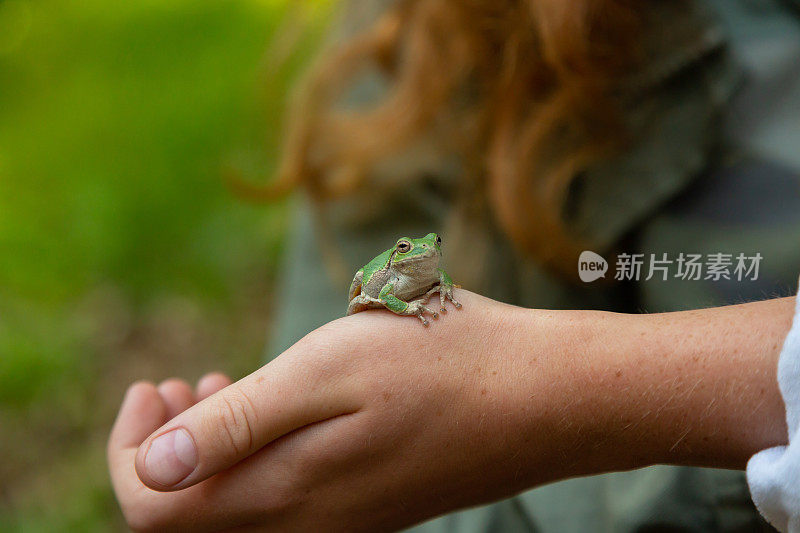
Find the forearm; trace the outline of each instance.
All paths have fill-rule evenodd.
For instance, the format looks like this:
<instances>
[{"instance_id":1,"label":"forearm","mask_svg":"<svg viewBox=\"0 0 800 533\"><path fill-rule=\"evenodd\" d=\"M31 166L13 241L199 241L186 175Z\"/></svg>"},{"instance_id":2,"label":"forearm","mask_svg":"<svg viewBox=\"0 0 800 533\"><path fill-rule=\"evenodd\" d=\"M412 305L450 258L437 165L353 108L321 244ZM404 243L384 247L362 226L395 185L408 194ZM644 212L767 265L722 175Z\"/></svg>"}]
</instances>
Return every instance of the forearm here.
<instances>
[{"instance_id":1,"label":"forearm","mask_svg":"<svg viewBox=\"0 0 800 533\"><path fill-rule=\"evenodd\" d=\"M587 462L576 466L578 473L635 468L659 463L743 469L748 458L759 450L787 442L784 406L776 380L777 363L783 341L791 325L794 308L794 297L732 306L672 313L632 315L585 311L533 312L545 314L535 319L560 323L555 329L561 338L562 376L570 380L567 404L559 415L566 424L579 423L584 441L578 443Z\"/></svg>"},{"instance_id":2,"label":"forearm","mask_svg":"<svg viewBox=\"0 0 800 533\"><path fill-rule=\"evenodd\" d=\"M601 312L528 310L505 305L459 289L463 309L449 312L428 328L383 311L358 313L317 329L266 366L196 403L187 384L182 393L140 384L127 395L108 448L115 488L130 523L153 530L229 526L261 520L261 525L278 531L320 529L396 529L451 510L496 500L537 485L569 477L664 463L742 468L751 453L786 440L783 406L776 380L776 361L792 318L793 298L732 307L655 315L625 315ZM178 449L178 430L185 433Z\"/></svg>"}]
</instances>

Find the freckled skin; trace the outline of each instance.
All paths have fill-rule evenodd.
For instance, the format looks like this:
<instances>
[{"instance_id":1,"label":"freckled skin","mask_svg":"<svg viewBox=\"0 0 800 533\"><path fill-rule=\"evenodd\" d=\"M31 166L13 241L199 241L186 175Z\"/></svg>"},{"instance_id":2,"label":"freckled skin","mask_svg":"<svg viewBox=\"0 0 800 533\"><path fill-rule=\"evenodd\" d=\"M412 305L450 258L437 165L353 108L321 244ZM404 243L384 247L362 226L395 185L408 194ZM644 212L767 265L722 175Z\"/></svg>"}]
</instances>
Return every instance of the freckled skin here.
<instances>
[{"instance_id":1,"label":"freckled skin","mask_svg":"<svg viewBox=\"0 0 800 533\"><path fill-rule=\"evenodd\" d=\"M438 313L425 306L432 294L438 291L440 298L440 312L446 312L445 302L448 298L458 309L462 306L453 296L454 285L450 276L438 267L441 257L441 239L436 233L430 233L424 237L417 239L401 237L394 246L376 257L356 273L349 291L349 302L347 316L367 309L384 307L399 315L417 316L426 327L429 321L424 317L425 313L431 314L434 319L438 318Z\"/></svg>"}]
</instances>

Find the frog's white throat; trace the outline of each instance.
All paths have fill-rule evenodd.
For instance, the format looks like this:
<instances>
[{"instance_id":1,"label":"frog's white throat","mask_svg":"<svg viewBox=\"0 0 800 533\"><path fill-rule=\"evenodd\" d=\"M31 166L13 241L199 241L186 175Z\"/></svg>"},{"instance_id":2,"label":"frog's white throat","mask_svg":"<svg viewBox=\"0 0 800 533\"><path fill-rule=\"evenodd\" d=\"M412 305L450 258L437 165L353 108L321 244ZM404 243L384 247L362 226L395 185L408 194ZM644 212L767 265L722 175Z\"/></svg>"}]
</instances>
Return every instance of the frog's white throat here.
<instances>
[{"instance_id":1,"label":"frog's white throat","mask_svg":"<svg viewBox=\"0 0 800 533\"><path fill-rule=\"evenodd\" d=\"M401 262L395 262L393 265L397 272L412 276L419 278L434 277L438 277L438 268L441 257L441 254L434 252L433 253L421 255L413 258L406 259Z\"/></svg>"}]
</instances>

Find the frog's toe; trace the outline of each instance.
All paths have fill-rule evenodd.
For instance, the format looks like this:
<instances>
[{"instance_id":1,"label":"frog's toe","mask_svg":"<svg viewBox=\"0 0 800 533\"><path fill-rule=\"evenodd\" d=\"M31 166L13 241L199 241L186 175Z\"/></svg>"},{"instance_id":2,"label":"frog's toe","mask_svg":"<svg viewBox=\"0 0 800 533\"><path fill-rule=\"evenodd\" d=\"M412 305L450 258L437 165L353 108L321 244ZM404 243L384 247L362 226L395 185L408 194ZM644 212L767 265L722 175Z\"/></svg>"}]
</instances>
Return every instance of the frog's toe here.
<instances>
[{"instance_id":1,"label":"frog's toe","mask_svg":"<svg viewBox=\"0 0 800 533\"><path fill-rule=\"evenodd\" d=\"M440 307L440 311L442 314L446 314L447 313L447 309L443 306Z\"/></svg>"},{"instance_id":2,"label":"frog's toe","mask_svg":"<svg viewBox=\"0 0 800 533\"><path fill-rule=\"evenodd\" d=\"M421 305L419 309L419 316L422 316L426 313L431 315L433 319L438 319L439 314L426 306L422 305Z\"/></svg>"},{"instance_id":3,"label":"frog's toe","mask_svg":"<svg viewBox=\"0 0 800 533\"><path fill-rule=\"evenodd\" d=\"M441 299L441 306L444 310L446 300L450 300L457 309L460 309L462 306L460 302L454 298L453 293L452 287L449 287L448 290L442 292Z\"/></svg>"},{"instance_id":4,"label":"frog's toe","mask_svg":"<svg viewBox=\"0 0 800 533\"><path fill-rule=\"evenodd\" d=\"M421 321L424 327L425 326L429 326L429 322L425 317L421 315L417 315L418 317Z\"/></svg>"}]
</instances>

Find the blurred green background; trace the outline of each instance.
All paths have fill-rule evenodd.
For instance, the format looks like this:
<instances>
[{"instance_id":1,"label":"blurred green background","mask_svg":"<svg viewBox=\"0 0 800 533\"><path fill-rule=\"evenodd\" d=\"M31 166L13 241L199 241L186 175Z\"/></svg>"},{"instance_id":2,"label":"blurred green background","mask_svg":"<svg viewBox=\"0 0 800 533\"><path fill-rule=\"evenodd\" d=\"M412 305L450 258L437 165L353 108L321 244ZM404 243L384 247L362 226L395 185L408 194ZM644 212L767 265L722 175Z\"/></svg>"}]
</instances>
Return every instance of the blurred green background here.
<instances>
[{"instance_id":1,"label":"blurred green background","mask_svg":"<svg viewBox=\"0 0 800 533\"><path fill-rule=\"evenodd\" d=\"M124 528L106 473L104 448L108 430L127 384L136 379L160 380L175 375L194 380L209 370L220 369L236 378L254 369L261 362L270 316L269 300L286 230L286 204L251 205L230 193L221 177L224 166L236 167L253 180L269 176L279 152L284 111L292 83L318 47L331 6L329 1L255 0L137 0L131 3L90 0L0 0L0 503L0 530L106 530Z\"/></svg>"}]
</instances>

